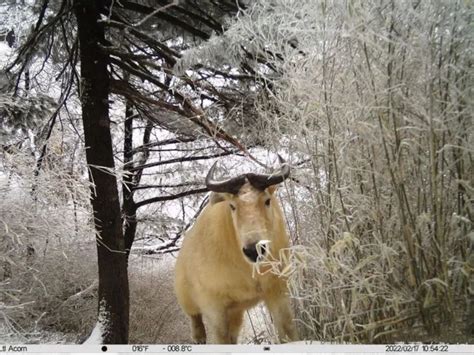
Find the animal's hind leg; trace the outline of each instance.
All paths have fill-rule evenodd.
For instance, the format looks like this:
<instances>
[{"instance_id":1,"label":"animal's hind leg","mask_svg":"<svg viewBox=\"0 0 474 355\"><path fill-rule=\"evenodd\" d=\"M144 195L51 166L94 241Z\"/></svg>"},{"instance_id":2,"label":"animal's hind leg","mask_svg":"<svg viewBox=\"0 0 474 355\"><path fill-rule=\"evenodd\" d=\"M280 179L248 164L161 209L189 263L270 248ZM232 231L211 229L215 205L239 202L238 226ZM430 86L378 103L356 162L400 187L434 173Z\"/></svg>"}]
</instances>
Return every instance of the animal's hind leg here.
<instances>
[{"instance_id":1,"label":"animal's hind leg","mask_svg":"<svg viewBox=\"0 0 474 355\"><path fill-rule=\"evenodd\" d=\"M242 310L238 309L239 310L230 310L228 315L229 319L229 328L230 342L233 344L237 344L238 339L241 328L243 321L243 316L244 312Z\"/></svg>"},{"instance_id":2,"label":"animal's hind leg","mask_svg":"<svg viewBox=\"0 0 474 355\"><path fill-rule=\"evenodd\" d=\"M190 316L191 320L192 336L194 341L198 344L205 344L206 342L206 333L201 314L198 314Z\"/></svg>"}]
</instances>

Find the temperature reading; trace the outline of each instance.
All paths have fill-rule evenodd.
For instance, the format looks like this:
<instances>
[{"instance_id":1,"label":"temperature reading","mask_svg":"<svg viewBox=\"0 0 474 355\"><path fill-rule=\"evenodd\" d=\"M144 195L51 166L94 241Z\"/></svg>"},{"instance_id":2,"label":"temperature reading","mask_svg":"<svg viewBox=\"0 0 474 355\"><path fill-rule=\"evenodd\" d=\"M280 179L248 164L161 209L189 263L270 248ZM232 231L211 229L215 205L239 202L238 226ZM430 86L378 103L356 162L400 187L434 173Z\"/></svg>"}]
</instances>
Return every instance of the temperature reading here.
<instances>
[{"instance_id":1,"label":"temperature reading","mask_svg":"<svg viewBox=\"0 0 474 355\"><path fill-rule=\"evenodd\" d=\"M167 351L170 352L191 352L192 350L192 345L170 345L167 347Z\"/></svg>"},{"instance_id":2,"label":"temperature reading","mask_svg":"<svg viewBox=\"0 0 474 355\"><path fill-rule=\"evenodd\" d=\"M146 352L148 350L149 346L145 345L133 345L132 347L132 351L135 352Z\"/></svg>"}]
</instances>

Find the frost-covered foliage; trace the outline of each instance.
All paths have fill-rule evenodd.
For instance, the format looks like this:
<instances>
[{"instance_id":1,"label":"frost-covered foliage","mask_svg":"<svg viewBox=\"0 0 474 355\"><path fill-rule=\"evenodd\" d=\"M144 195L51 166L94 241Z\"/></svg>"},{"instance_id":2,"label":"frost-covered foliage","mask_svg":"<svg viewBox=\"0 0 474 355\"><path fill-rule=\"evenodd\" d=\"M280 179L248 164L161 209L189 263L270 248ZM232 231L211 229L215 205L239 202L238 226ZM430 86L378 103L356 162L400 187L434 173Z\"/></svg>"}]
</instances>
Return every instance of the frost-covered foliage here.
<instances>
[{"instance_id":1,"label":"frost-covered foliage","mask_svg":"<svg viewBox=\"0 0 474 355\"><path fill-rule=\"evenodd\" d=\"M93 263L83 263L95 253L93 225L90 220L88 200L89 192L88 184L85 179L64 167L65 156L51 152L46 158L40 175L34 177L33 172L35 161L33 156L19 151L2 153L0 172L0 323L5 324L1 338L6 341L9 335L17 335L25 343L38 332L47 329L66 332L82 332L89 327L96 310L94 303L89 300L94 297L92 288L87 290L97 275Z\"/></svg>"},{"instance_id":2,"label":"frost-covered foliage","mask_svg":"<svg viewBox=\"0 0 474 355\"><path fill-rule=\"evenodd\" d=\"M9 31L12 31L11 38L9 41L12 47L17 47L21 41L23 39L27 37L32 26L34 26L36 18L36 14L41 8L41 2L35 1L4 0L0 5L0 14L1 18L0 23L0 35L7 37L6 36ZM1 38L5 40L7 38Z\"/></svg>"},{"instance_id":3,"label":"frost-covered foliage","mask_svg":"<svg viewBox=\"0 0 474 355\"><path fill-rule=\"evenodd\" d=\"M288 189L289 211L294 239L307 247L297 262L305 268L292 283L302 335L307 338L378 342L398 338L406 328L422 326L428 331L435 331L442 322L449 320L460 321L459 311L463 312L473 267L468 264L468 236L473 233L474 170L473 165L474 128L472 120L473 108L473 7L464 1L415 2L411 1L304 1L270 0L257 2L240 15L223 37L215 37L209 44L189 53L180 64L184 68L197 62L236 66L253 58L256 73L266 84L266 94L256 106L261 128L259 135L272 147L290 152L293 162L300 162L294 174L299 184Z\"/></svg>"},{"instance_id":4,"label":"frost-covered foliage","mask_svg":"<svg viewBox=\"0 0 474 355\"><path fill-rule=\"evenodd\" d=\"M28 137L37 138L41 138L44 125L45 117L49 117L53 111L55 104L51 97L43 95L39 95L35 97L12 97L7 95L0 94L0 144L16 143L21 138Z\"/></svg>"}]
</instances>

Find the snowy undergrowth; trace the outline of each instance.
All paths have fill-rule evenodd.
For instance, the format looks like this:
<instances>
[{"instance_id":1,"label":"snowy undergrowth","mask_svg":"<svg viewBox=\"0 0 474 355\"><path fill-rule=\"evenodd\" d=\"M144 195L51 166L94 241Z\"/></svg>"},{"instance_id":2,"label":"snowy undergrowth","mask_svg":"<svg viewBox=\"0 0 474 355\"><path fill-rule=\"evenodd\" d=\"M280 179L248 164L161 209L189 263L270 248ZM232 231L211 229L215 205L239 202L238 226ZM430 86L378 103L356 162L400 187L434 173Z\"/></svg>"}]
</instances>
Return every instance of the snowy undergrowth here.
<instances>
[{"instance_id":1,"label":"snowy undergrowth","mask_svg":"<svg viewBox=\"0 0 474 355\"><path fill-rule=\"evenodd\" d=\"M94 263L87 264L83 260L93 260L95 249L91 225L87 215L87 183L62 170L48 168L52 160L62 158L57 156L49 156L40 175L34 178L30 168L35 164L32 156L18 151L14 153L4 153L0 183L0 320L3 324L1 339L13 336L25 337L25 342L36 342L42 332L46 332L45 337L49 339L48 332L79 333L87 328L91 316L89 311L96 308L89 300L94 298L92 292L82 297L73 297L80 291L88 288L96 277L96 267Z\"/></svg>"}]
</instances>

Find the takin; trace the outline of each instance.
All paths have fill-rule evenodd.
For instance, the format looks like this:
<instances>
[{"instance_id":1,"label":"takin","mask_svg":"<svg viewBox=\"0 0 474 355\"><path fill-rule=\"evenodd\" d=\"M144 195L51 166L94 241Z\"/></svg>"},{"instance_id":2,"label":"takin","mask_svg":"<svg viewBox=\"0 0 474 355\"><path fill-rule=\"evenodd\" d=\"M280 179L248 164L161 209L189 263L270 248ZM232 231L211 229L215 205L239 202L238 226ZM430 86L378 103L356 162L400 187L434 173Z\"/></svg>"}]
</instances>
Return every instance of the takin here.
<instances>
[{"instance_id":1,"label":"takin","mask_svg":"<svg viewBox=\"0 0 474 355\"><path fill-rule=\"evenodd\" d=\"M294 341L297 337L289 300L286 279L268 270L268 262L266 271L264 265L258 273L253 269L263 261L279 262L280 250L289 248L289 240L278 199L275 195L276 185L285 180L290 174L289 165L280 158L281 167L278 173L270 175L248 173L230 179L215 180L216 163L209 171L206 178L206 186L212 192L210 201L186 235L176 263L175 278L175 290L179 304L191 320L192 336L196 343L206 343L206 331L203 321L204 316L209 332L215 336L214 342L225 344L236 344L243 321L244 311L263 301L270 313L280 341Z\"/></svg>"}]
</instances>

